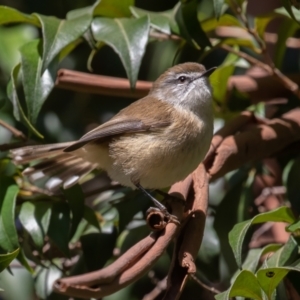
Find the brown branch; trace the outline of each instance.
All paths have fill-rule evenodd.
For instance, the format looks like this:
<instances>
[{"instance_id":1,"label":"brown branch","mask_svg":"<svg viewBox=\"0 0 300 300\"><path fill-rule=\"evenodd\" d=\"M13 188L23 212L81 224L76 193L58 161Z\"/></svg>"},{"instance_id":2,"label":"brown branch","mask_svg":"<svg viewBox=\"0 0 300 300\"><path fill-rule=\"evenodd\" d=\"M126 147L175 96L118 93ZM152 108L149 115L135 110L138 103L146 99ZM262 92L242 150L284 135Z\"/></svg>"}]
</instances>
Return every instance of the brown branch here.
<instances>
[{"instance_id":1,"label":"brown branch","mask_svg":"<svg viewBox=\"0 0 300 300\"><path fill-rule=\"evenodd\" d=\"M189 275L196 273L196 267L194 261L199 250L201 243L205 225L206 212L208 203L208 177L204 166L201 164L196 171L192 173L193 184L187 202L192 202L187 204L187 206L192 208L181 230L178 238L175 244L171 267L168 276L168 287L163 300L179 299L186 283Z\"/></svg>"},{"instance_id":2,"label":"brown branch","mask_svg":"<svg viewBox=\"0 0 300 300\"><path fill-rule=\"evenodd\" d=\"M223 139L219 147L215 150L213 160L210 152L210 160L205 160L205 165L212 179L219 178L228 172L238 168L246 163L260 160L271 156L281 151L282 151L290 145L300 140L300 108L292 110L278 118L268 121L264 124L251 125L250 127L236 134L230 135Z\"/></svg>"},{"instance_id":3,"label":"brown branch","mask_svg":"<svg viewBox=\"0 0 300 300\"><path fill-rule=\"evenodd\" d=\"M15 128L4 121L0 119L0 125L2 126L11 132L15 137L23 140L24 141L28 138L20 131Z\"/></svg>"},{"instance_id":4,"label":"brown branch","mask_svg":"<svg viewBox=\"0 0 300 300\"><path fill-rule=\"evenodd\" d=\"M142 98L148 94L149 90L152 86L152 82L142 81L137 81L135 89L131 91L129 80L123 78L111 77L102 75L98 75L64 69L58 71L56 82L56 87L75 91L82 92L98 94L112 96L117 96L131 98Z\"/></svg>"},{"instance_id":5,"label":"brown branch","mask_svg":"<svg viewBox=\"0 0 300 300\"><path fill-rule=\"evenodd\" d=\"M244 52L238 51L227 45L223 44L220 47L227 51L232 53L242 58L243 58L253 65L260 67L276 78L289 90L293 93L299 98L300 98L300 93L298 84L293 81L285 75L278 69L274 67L273 68L267 64L266 64Z\"/></svg>"}]
</instances>

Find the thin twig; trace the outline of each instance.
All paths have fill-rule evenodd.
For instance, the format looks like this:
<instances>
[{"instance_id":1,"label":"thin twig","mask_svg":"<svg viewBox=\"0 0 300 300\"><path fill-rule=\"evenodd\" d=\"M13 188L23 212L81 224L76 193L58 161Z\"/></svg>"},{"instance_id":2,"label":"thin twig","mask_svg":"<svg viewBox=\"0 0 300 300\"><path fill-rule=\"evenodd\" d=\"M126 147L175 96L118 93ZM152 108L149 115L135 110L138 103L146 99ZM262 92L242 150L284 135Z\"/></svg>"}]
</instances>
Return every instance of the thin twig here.
<instances>
[{"instance_id":1,"label":"thin twig","mask_svg":"<svg viewBox=\"0 0 300 300\"><path fill-rule=\"evenodd\" d=\"M4 121L0 119L0 125L7 129L8 130L16 137L25 141L27 139L25 135L20 131L15 128Z\"/></svg>"},{"instance_id":2,"label":"thin twig","mask_svg":"<svg viewBox=\"0 0 300 300\"><path fill-rule=\"evenodd\" d=\"M220 291L213 287L211 287L205 284L193 274L191 274L190 277L199 285L205 289L215 294L217 294L221 293Z\"/></svg>"}]
</instances>

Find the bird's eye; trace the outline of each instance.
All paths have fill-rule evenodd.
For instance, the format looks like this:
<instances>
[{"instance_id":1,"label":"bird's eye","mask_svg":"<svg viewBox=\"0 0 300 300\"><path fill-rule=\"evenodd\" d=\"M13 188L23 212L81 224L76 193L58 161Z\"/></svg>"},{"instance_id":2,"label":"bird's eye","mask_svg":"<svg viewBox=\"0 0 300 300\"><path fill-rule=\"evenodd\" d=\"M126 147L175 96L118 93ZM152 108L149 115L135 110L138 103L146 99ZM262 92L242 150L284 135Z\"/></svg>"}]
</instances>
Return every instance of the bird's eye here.
<instances>
[{"instance_id":1,"label":"bird's eye","mask_svg":"<svg viewBox=\"0 0 300 300\"><path fill-rule=\"evenodd\" d=\"M180 76L178 79L179 82L182 83L186 81L186 76Z\"/></svg>"}]
</instances>

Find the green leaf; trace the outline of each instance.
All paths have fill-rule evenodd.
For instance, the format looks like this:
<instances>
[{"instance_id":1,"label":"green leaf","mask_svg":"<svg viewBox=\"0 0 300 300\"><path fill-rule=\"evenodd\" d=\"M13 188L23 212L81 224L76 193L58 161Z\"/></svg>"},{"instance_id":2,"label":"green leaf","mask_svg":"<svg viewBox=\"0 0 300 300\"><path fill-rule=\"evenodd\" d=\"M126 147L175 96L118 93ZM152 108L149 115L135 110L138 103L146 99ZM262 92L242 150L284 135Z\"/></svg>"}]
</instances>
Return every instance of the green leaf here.
<instances>
[{"instance_id":1,"label":"green leaf","mask_svg":"<svg viewBox=\"0 0 300 300\"><path fill-rule=\"evenodd\" d=\"M296 267L273 267L275 268L270 268L260 269L256 274L259 284L264 291L267 295L268 299L272 299L272 296L275 290L278 285L287 274L291 271L300 271L300 269Z\"/></svg>"},{"instance_id":2,"label":"green leaf","mask_svg":"<svg viewBox=\"0 0 300 300\"><path fill-rule=\"evenodd\" d=\"M68 20L62 20L55 17L36 14L42 26L43 38L43 60L41 72L43 73L48 67L52 61L63 49L71 44L76 42L85 32L89 27L93 17L89 14L84 15Z\"/></svg>"},{"instance_id":3,"label":"green leaf","mask_svg":"<svg viewBox=\"0 0 300 300\"><path fill-rule=\"evenodd\" d=\"M215 296L216 300L229 300L229 298L234 297L240 296L243 297L258 300L263 300L262 295L261 287L260 286L257 279L253 273L247 270L242 270L236 277L234 282L230 288L226 291Z\"/></svg>"},{"instance_id":4,"label":"green leaf","mask_svg":"<svg viewBox=\"0 0 300 300\"><path fill-rule=\"evenodd\" d=\"M242 27L241 23L239 21L236 17L233 16L228 14L225 14L221 16L220 19L211 18L207 19L202 22L201 23L202 28L205 32L209 32L216 29L217 27L222 26L227 26Z\"/></svg>"},{"instance_id":5,"label":"green leaf","mask_svg":"<svg viewBox=\"0 0 300 300\"><path fill-rule=\"evenodd\" d=\"M24 111L20 103L17 91L17 83L20 70L21 64L17 64L13 69L11 74L11 78L10 81L7 86L7 93L8 97L12 103L13 107L13 113L15 118L19 121L23 121L23 123L27 126L29 130L37 136L41 138L43 137L34 127L28 119L24 112Z\"/></svg>"},{"instance_id":6,"label":"green leaf","mask_svg":"<svg viewBox=\"0 0 300 300\"><path fill-rule=\"evenodd\" d=\"M47 69L41 74L42 67L41 52L41 40L33 40L26 44L20 49L21 53L21 58L22 78L25 97L28 113L28 118L31 123L35 123L41 108L44 102L53 88L55 79L53 74Z\"/></svg>"},{"instance_id":7,"label":"green leaf","mask_svg":"<svg viewBox=\"0 0 300 300\"><path fill-rule=\"evenodd\" d=\"M148 17L143 17L138 19L119 19L97 18L96 17L92 23L92 31L95 38L98 42L104 42L114 49L115 52L119 55L127 74L132 88L135 86L141 61L144 54L148 39L149 29L149 21Z\"/></svg>"},{"instance_id":8,"label":"green leaf","mask_svg":"<svg viewBox=\"0 0 300 300\"><path fill-rule=\"evenodd\" d=\"M36 26L40 27L39 21L33 16L25 14L22 13L17 10L10 7L2 6L0 6L0 25L7 24L15 23L19 23L19 22L32 24Z\"/></svg>"},{"instance_id":9,"label":"green leaf","mask_svg":"<svg viewBox=\"0 0 300 300\"><path fill-rule=\"evenodd\" d=\"M197 17L197 12L198 0L192 0L190 1L181 1L181 4L178 9L175 17L178 24L180 33L183 38L185 38L188 43L197 49L203 49L207 46L211 47L211 43L207 36L203 30Z\"/></svg>"},{"instance_id":10,"label":"green leaf","mask_svg":"<svg viewBox=\"0 0 300 300\"><path fill-rule=\"evenodd\" d=\"M218 20L220 18L222 11L223 4L225 3L225 0L213 0L214 10L215 18Z\"/></svg>"},{"instance_id":11,"label":"green leaf","mask_svg":"<svg viewBox=\"0 0 300 300\"><path fill-rule=\"evenodd\" d=\"M4 177L1 177L0 194L0 238L0 244L3 249L7 251L11 252L19 247L18 237L15 225L15 207L16 199L19 189L12 179Z\"/></svg>"},{"instance_id":12,"label":"green leaf","mask_svg":"<svg viewBox=\"0 0 300 300\"><path fill-rule=\"evenodd\" d=\"M291 6L291 1L289 0L281 0L282 3L284 7L288 13L291 18L296 22L297 22L298 25L300 25L299 18L300 20L300 12L295 8Z\"/></svg>"},{"instance_id":13,"label":"green leaf","mask_svg":"<svg viewBox=\"0 0 300 300\"><path fill-rule=\"evenodd\" d=\"M36 246L41 249L44 244L44 239L49 226L51 214L50 203L43 202L32 203L28 201L23 203L19 215L20 222L32 238Z\"/></svg>"},{"instance_id":14,"label":"green leaf","mask_svg":"<svg viewBox=\"0 0 300 300\"><path fill-rule=\"evenodd\" d=\"M63 190L63 192L67 200L68 200L69 206L71 210L72 216L71 223L70 238L72 238L76 231L78 226L84 215L85 210L85 206L84 201L85 203L85 198L81 188L80 185L76 184L76 185L70 188Z\"/></svg>"},{"instance_id":15,"label":"green leaf","mask_svg":"<svg viewBox=\"0 0 300 300\"><path fill-rule=\"evenodd\" d=\"M69 249L68 244L69 244L70 220L70 212L69 205L64 202L57 202L53 204L52 213L49 227L48 234L50 238L62 252L64 254L69 257Z\"/></svg>"},{"instance_id":16,"label":"green leaf","mask_svg":"<svg viewBox=\"0 0 300 300\"><path fill-rule=\"evenodd\" d=\"M2 255L0 255L0 272L1 272L6 268L8 267L12 260L13 261L18 255L20 250L19 248L14 251L10 253Z\"/></svg>"},{"instance_id":17,"label":"green leaf","mask_svg":"<svg viewBox=\"0 0 300 300\"><path fill-rule=\"evenodd\" d=\"M272 21L274 18L275 17L273 13L268 14L263 16L260 16L255 18L255 27L257 32L261 39L264 39L264 36L265 30L270 21Z\"/></svg>"},{"instance_id":18,"label":"green leaf","mask_svg":"<svg viewBox=\"0 0 300 300\"><path fill-rule=\"evenodd\" d=\"M167 34L171 34L171 29L174 25L175 20L174 19L174 9L166 11L160 12L154 12L145 10L135 7L130 7L130 9L134 17L139 18L144 16L148 16L152 27L157 30ZM177 30L178 32L178 27Z\"/></svg>"},{"instance_id":19,"label":"green leaf","mask_svg":"<svg viewBox=\"0 0 300 300\"><path fill-rule=\"evenodd\" d=\"M231 246L238 265L241 266L242 262L241 253L243 241L248 230L251 225L266 222L285 222L290 223L294 222L295 218L290 208L286 207L280 207L278 209L264 213L258 215L251 219L235 225L229 234L229 242Z\"/></svg>"}]
</instances>

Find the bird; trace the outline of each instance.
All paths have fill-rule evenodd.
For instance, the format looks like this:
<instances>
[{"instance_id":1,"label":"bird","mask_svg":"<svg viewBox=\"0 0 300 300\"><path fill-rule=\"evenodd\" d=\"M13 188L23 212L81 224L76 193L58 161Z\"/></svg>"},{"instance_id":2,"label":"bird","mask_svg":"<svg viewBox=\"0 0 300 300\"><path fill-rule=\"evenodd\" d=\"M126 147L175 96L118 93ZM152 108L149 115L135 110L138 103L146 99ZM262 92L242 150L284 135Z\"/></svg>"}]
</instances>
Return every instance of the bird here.
<instances>
[{"instance_id":1,"label":"bird","mask_svg":"<svg viewBox=\"0 0 300 300\"><path fill-rule=\"evenodd\" d=\"M77 141L40 145L31 145L11 150L10 154L15 164L20 165L31 163L23 172L32 182L45 177L51 177L44 186L50 190L56 190L61 187L67 189L78 183L85 175L96 169L101 169L106 171L111 179L118 182L123 186L140 189L148 194L146 189L162 189L182 180L195 170L204 158L209 148L213 134L212 88L209 82L208 78L216 68L206 70L203 65L193 62L188 62L173 66L165 71L154 83L147 96L134 102L119 112L108 121L85 134ZM155 203L159 208L163 207L159 204Z\"/></svg>"}]
</instances>

